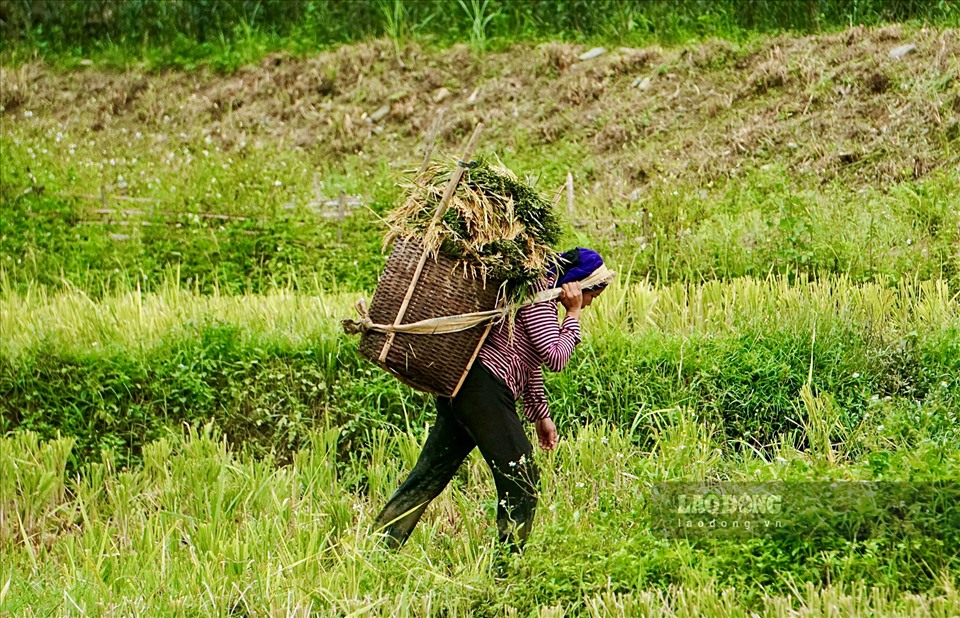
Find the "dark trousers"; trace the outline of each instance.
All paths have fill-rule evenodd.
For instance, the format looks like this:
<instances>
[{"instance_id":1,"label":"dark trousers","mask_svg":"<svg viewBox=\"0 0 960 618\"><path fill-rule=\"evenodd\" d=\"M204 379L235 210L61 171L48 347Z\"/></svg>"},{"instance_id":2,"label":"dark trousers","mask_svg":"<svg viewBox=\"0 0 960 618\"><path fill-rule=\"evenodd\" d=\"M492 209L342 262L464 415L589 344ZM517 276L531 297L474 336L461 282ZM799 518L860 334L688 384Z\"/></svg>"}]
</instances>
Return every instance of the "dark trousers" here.
<instances>
[{"instance_id":1,"label":"dark trousers","mask_svg":"<svg viewBox=\"0 0 960 618\"><path fill-rule=\"evenodd\" d=\"M450 481L473 448L477 446L492 471L498 494L497 524L500 540L512 551L519 551L529 533L537 501L538 470L532 459L532 448L516 410L516 403L510 389L477 361L473 366L456 398L437 398L437 420L430 432L414 469L386 505L375 522L375 529L384 533L389 547L398 548L406 541L431 500L438 496Z\"/></svg>"}]
</instances>

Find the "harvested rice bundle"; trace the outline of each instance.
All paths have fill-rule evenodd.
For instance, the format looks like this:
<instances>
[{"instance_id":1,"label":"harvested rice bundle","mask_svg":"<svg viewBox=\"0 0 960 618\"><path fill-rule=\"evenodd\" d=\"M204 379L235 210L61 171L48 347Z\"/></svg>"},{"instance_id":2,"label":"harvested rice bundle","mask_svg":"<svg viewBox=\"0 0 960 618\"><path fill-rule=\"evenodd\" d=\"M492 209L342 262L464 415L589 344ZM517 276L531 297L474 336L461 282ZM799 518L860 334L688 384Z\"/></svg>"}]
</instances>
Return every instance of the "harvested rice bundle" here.
<instances>
[{"instance_id":1,"label":"harvested rice bundle","mask_svg":"<svg viewBox=\"0 0 960 618\"><path fill-rule=\"evenodd\" d=\"M504 280L506 298L518 301L528 296L532 285L542 277L554 258L553 245L559 240L560 226L551 204L500 162L480 158L469 164L452 197L439 225L432 227L431 222L456 163L431 165L406 188L407 196L404 202L388 216L389 231L385 239L385 246L398 238L417 237L432 254L438 253L454 259L471 278Z\"/></svg>"}]
</instances>

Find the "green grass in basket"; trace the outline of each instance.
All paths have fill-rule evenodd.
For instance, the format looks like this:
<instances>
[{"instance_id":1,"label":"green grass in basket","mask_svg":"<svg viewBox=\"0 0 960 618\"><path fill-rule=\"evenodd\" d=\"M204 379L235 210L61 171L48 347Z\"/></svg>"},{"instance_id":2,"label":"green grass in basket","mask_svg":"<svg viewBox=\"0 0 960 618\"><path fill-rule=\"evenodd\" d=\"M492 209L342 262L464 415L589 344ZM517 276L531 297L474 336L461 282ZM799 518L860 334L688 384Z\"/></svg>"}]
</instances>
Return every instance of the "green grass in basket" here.
<instances>
[{"instance_id":1,"label":"green grass in basket","mask_svg":"<svg viewBox=\"0 0 960 618\"><path fill-rule=\"evenodd\" d=\"M550 202L499 162L480 157L470 165L463 175L439 225L432 227L431 222L456 163L434 164L405 187L405 200L388 217L390 229L385 240L385 245L400 237L414 236L422 240L431 252L437 252L460 261L465 271L477 278L504 280L507 297L511 299L523 299L551 264L560 235L560 225Z\"/></svg>"}]
</instances>

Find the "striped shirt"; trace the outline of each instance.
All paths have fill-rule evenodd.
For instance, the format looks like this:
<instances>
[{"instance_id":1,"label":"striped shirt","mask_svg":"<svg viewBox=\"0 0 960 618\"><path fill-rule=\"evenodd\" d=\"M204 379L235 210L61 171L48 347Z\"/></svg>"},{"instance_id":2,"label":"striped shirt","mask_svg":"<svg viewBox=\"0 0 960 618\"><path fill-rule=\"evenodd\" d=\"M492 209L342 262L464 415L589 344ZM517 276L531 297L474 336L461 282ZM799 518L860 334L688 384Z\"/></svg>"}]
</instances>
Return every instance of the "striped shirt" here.
<instances>
[{"instance_id":1,"label":"striped shirt","mask_svg":"<svg viewBox=\"0 0 960 618\"><path fill-rule=\"evenodd\" d=\"M479 353L479 358L483 366L504 382L511 390L515 399L522 397L525 416L532 422L549 416L541 366L545 366L551 371L557 372L563 369L572 354L575 347L581 340L579 323L576 318L568 316L559 324L557 301L547 301L525 307L517 311L511 343L509 328L506 320L494 324Z\"/></svg>"}]
</instances>

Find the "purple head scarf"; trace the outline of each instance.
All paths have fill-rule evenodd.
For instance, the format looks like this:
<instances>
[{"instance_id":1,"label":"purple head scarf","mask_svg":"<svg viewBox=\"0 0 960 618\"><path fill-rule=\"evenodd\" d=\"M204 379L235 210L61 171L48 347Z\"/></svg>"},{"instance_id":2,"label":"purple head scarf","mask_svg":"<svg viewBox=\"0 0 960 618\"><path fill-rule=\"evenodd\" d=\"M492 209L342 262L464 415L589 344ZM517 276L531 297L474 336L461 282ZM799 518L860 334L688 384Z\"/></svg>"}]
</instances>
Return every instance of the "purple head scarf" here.
<instances>
[{"instance_id":1,"label":"purple head scarf","mask_svg":"<svg viewBox=\"0 0 960 618\"><path fill-rule=\"evenodd\" d=\"M586 278L604 263L600 255L592 250L579 247L561 254L556 267L557 279L554 287L559 287L566 283L574 281L580 281Z\"/></svg>"}]
</instances>

